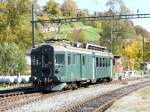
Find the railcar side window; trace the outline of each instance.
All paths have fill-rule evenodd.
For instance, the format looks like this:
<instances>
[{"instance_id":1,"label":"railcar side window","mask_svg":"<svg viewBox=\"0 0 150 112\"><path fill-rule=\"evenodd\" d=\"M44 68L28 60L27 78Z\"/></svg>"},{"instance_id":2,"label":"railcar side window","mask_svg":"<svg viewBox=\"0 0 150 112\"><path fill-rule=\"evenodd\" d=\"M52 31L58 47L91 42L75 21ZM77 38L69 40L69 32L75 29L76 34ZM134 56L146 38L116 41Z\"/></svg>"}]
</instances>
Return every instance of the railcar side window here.
<instances>
[{"instance_id":1,"label":"railcar side window","mask_svg":"<svg viewBox=\"0 0 150 112\"><path fill-rule=\"evenodd\" d=\"M71 57L72 56L68 55L68 64L71 64Z\"/></svg>"},{"instance_id":2,"label":"railcar side window","mask_svg":"<svg viewBox=\"0 0 150 112\"><path fill-rule=\"evenodd\" d=\"M105 66L108 67L108 58L106 58L105 61Z\"/></svg>"},{"instance_id":3,"label":"railcar side window","mask_svg":"<svg viewBox=\"0 0 150 112\"><path fill-rule=\"evenodd\" d=\"M64 64L65 61L64 60L65 55L63 54L57 54L55 55L56 63L59 64Z\"/></svg>"},{"instance_id":4,"label":"railcar side window","mask_svg":"<svg viewBox=\"0 0 150 112\"><path fill-rule=\"evenodd\" d=\"M85 65L85 56L82 56L82 65Z\"/></svg>"},{"instance_id":5,"label":"railcar side window","mask_svg":"<svg viewBox=\"0 0 150 112\"><path fill-rule=\"evenodd\" d=\"M68 55L68 64L75 64L75 55Z\"/></svg>"},{"instance_id":6,"label":"railcar side window","mask_svg":"<svg viewBox=\"0 0 150 112\"><path fill-rule=\"evenodd\" d=\"M109 67L109 58L107 58L107 67Z\"/></svg>"},{"instance_id":7,"label":"railcar side window","mask_svg":"<svg viewBox=\"0 0 150 112\"><path fill-rule=\"evenodd\" d=\"M115 62L115 58L113 58L113 65L117 64Z\"/></svg>"},{"instance_id":8,"label":"railcar side window","mask_svg":"<svg viewBox=\"0 0 150 112\"><path fill-rule=\"evenodd\" d=\"M96 67L98 67L98 57L96 57Z\"/></svg>"},{"instance_id":9,"label":"railcar side window","mask_svg":"<svg viewBox=\"0 0 150 112\"><path fill-rule=\"evenodd\" d=\"M110 68L111 60L109 57L109 62L108 63Z\"/></svg>"},{"instance_id":10,"label":"railcar side window","mask_svg":"<svg viewBox=\"0 0 150 112\"><path fill-rule=\"evenodd\" d=\"M104 63L105 63L104 67L107 67L107 58L106 57Z\"/></svg>"},{"instance_id":11,"label":"railcar side window","mask_svg":"<svg viewBox=\"0 0 150 112\"><path fill-rule=\"evenodd\" d=\"M107 67L107 59L106 57L104 63L105 61L105 67Z\"/></svg>"},{"instance_id":12,"label":"railcar side window","mask_svg":"<svg viewBox=\"0 0 150 112\"><path fill-rule=\"evenodd\" d=\"M105 67L105 58L103 58L103 67Z\"/></svg>"},{"instance_id":13,"label":"railcar side window","mask_svg":"<svg viewBox=\"0 0 150 112\"><path fill-rule=\"evenodd\" d=\"M71 59L71 63L74 64L75 64L75 55L72 55Z\"/></svg>"},{"instance_id":14,"label":"railcar side window","mask_svg":"<svg viewBox=\"0 0 150 112\"><path fill-rule=\"evenodd\" d=\"M99 66L102 67L102 60L103 59L99 58Z\"/></svg>"}]
</instances>

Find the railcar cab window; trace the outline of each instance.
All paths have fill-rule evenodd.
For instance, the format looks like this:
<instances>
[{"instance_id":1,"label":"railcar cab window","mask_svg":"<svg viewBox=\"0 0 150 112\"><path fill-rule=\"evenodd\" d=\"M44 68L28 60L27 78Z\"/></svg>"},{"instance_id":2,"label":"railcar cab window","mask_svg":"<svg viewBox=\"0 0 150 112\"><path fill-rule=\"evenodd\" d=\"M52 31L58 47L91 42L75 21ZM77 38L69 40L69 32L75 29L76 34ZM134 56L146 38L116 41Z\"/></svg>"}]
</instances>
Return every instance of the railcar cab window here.
<instances>
[{"instance_id":1,"label":"railcar cab window","mask_svg":"<svg viewBox=\"0 0 150 112\"><path fill-rule=\"evenodd\" d=\"M42 60L43 64L42 62L43 67L44 67L48 66L49 62L49 58L48 54L44 54L42 57L43 62Z\"/></svg>"},{"instance_id":2,"label":"railcar cab window","mask_svg":"<svg viewBox=\"0 0 150 112\"><path fill-rule=\"evenodd\" d=\"M65 55L63 54L56 54L55 56L55 60L56 64L64 64L65 63L64 59Z\"/></svg>"}]
</instances>

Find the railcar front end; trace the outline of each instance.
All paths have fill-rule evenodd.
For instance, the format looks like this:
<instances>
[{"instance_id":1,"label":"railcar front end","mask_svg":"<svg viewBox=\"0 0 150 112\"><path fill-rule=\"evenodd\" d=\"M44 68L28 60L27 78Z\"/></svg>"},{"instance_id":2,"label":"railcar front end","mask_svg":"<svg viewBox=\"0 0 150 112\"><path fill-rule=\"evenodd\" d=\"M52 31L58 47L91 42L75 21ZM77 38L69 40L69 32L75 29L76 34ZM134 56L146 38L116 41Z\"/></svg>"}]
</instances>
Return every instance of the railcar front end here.
<instances>
[{"instance_id":1,"label":"railcar front end","mask_svg":"<svg viewBox=\"0 0 150 112\"><path fill-rule=\"evenodd\" d=\"M53 46L47 45L43 45L39 47L32 50L31 55L31 76L30 80L33 84L34 87L38 88L42 88L48 90L46 89L50 90L55 89L53 90L57 89L61 89L63 85L64 87L65 85L63 84L62 86L59 82L61 81L59 81L59 77L55 75L55 72L56 72L57 75L58 70L55 71L55 65L54 59L55 61L54 54L54 50ZM59 84L59 88L58 86Z\"/></svg>"}]
</instances>

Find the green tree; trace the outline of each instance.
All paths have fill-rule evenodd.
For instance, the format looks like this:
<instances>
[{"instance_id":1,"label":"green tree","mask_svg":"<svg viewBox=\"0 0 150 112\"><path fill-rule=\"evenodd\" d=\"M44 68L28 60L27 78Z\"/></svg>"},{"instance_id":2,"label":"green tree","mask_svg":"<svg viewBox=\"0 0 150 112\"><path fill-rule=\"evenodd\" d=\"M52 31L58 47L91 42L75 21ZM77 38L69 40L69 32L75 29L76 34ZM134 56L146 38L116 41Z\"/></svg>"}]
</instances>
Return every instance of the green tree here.
<instances>
[{"instance_id":1,"label":"green tree","mask_svg":"<svg viewBox=\"0 0 150 112\"><path fill-rule=\"evenodd\" d=\"M20 48L24 51L29 48L31 48L31 14L31 6L32 0L6 0L6 2L0 2L0 9L2 9L6 12L4 13L0 13L0 41L1 43L6 42L14 42L19 45ZM40 30L39 25L36 25L36 41L40 41L42 36L39 30Z\"/></svg>"},{"instance_id":2,"label":"green tree","mask_svg":"<svg viewBox=\"0 0 150 112\"><path fill-rule=\"evenodd\" d=\"M3 42L1 41L6 40L7 36L8 38L7 33L9 33L10 32L9 27L8 29L7 18L7 12L6 3L4 2L0 2L0 42Z\"/></svg>"},{"instance_id":3,"label":"green tree","mask_svg":"<svg viewBox=\"0 0 150 112\"><path fill-rule=\"evenodd\" d=\"M128 60L126 60L128 64L126 65L127 67L125 68L131 69L134 65L134 68L139 69L140 69L140 64L142 61L141 54L142 56L141 50L142 52L141 42L138 40L134 40L130 41L130 42L125 48L123 52L123 56Z\"/></svg>"},{"instance_id":4,"label":"green tree","mask_svg":"<svg viewBox=\"0 0 150 112\"><path fill-rule=\"evenodd\" d=\"M77 16L77 11L78 7L75 1L73 0L65 0L62 6L62 11L64 16L69 16L74 17L72 16Z\"/></svg>"},{"instance_id":5,"label":"green tree","mask_svg":"<svg viewBox=\"0 0 150 112\"><path fill-rule=\"evenodd\" d=\"M71 36L71 40L72 40L76 42L84 42L85 41L85 37L84 30L82 29L76 29L72 32Z\"/></svg>"},{"instance_id":6,"label":"green tree","mask_svg":"<svg viewBox=\"0 0 150 112\"><path fill-rule=\"evenodd\" d=\"M121 20L117 19L119 20L112 20L106 21L102 21L103 36L102 37L100 40L101 40L101 45L102 45L106 46L110 48L110 43L111 31L112 33L112 47L113 47L112 49L114 54L119 55L123 55L121 54L122 48L124 44L123 42L124 42L129 38L135 38L136 36L136 35L133 23L131 21L127 20ZM130 12L123 2L120 0L108 0L107 4L105 5L109 7L109 10L103 14L106 15L111 16L119 14L125 14Z\"/></svg>"},{"instance_id":7,"label":"green tree","mask_svg":"<svg viewBox=\"0 0 150 112\"><path fill-rule=\"evenodd\" d=\"M0 46L0 64L1 62L0 69L0 73L7 74L5 73L13 74L17 72L22 73L26 70L26 63L25 56L21 50L19 50L19 48L16 44L12 43L1 43Z\"/></svg>"},{"instance_id":8,"label":"green tree","mask_svg":"<svg viewBox=\"0 0 150 112\"><path fill-rule=\"evenodd\" d=\"M60 16L61 14L61 8L59 4L59 2L58 4L56 0L49 0L46 4L46 6L44 6L44 13L45 11L48 15L53 16Z\"/></svg>"},{"instance_id":9,"label":"green tree","mask_svg":"<svg viewBox=\"0 0 150 112\"><path fill-rule=\"evenodd\" d=\"M146 62L150 62L150 38L149 41L145 42L144 47L144 61Z\"/></svg>"},{"instance_id":10,"label":"green tree","mask_svg":"<svg viewBox=\"0 0 150 112\"><path fill-rule=\"evenodd\" d=\"M7 21L8 25L12 28L14 28L18 25L19 25L20 22L22 18L21 18L22 16L27 17L32 16L30 15L31 13L31 5L28 4L31 4L31 0L15 0L11 1L13 0L8 0L7 7L6 5L8 13L7 16Z\"/></svg>"}]
</instances>

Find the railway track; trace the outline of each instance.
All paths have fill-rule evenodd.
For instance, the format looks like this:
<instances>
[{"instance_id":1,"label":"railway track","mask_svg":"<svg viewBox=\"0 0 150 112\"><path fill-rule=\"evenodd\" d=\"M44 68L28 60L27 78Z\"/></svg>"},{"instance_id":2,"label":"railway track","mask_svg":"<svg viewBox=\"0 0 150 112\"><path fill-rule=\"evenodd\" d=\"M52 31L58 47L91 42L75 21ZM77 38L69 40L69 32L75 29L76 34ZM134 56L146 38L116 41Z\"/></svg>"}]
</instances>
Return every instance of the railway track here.
<instances>
[{"instance_id":1,"label":"railway track","mask_svg":"<svg viewBox=\"0 0 150 112\"><path fill-rule=\"evenodd\" d=\"M126 95L139 89L150 85L150 81L145 81L143 82L139 82L141 83L134 84L124 87L114 90L108 93L103 94L95 97L90 97L90 98L85 100L81 102L79 102L69 107L66 107L62 109L56 111L59 112L103 112L107 109L118 99Z\"/></svg>"},{"instance_id":2,"label":"railway track","mask_svg":"<svg viewBox=\"0 0 150 112\"><path fill-rule=\"evenodd\" d=\"M59 92L45 93L38 91L36 91L32 89L33 90L28 91L28 90L24 92L12 92L12 93L10 92L6 94L1 94L0 99L0 112L4 112L8 110L10 110L16 107L31 103L31 102L35 102L46 98L49 97L50 97L63 94L68 92L73 90L69 90L61 92Z\"/></svg>"},{"instance_id":3,"label":"railway track","mask_svg":"<svg viewBox=\"0 0 150 112\"><path fill-rule=\"evenodd\" d=\"M2 112L13 109L13 108L18 107L23 105L28 104L32 102L35 102L49 97L63 94L70 92L68 91L72 91L73 90L69 90L60 92L56 92L44 94L41 92L33 90L33 88L29 87L28 88L18 89L13 90L3 91L4 92L0 94L0 112ZM113 81L110 83L118 83L121 81ZM140 78L136 78L134 79L129 79L132 80L137 80ZM123 82L128 81L127 79L125 80L123 80ZM99 84L95 85L91 85L94 86L98 86ZM67 111L70 111L70 109L67 109ZM83 88L78 88L81 89ZM64 111L66 111L65 109ZM71 109L72 111L72 108Z\"/></svg>"},{"instance_id":4,"label":"railway track","mask_svg":"<svg viewBox=\"0 0 150 112\"><path fill-rule=\"evenodd\" d=\"M33 91L33 88L30 86L26 87L20 87L12 89L2 90L0 90L0 98L3 97L12 96L17 94L26 93L30 93L28 92Z\"/></svg>"},{"instance_id":5,"label":"railway track","mask_svg":"<svg viewBox=\"0 0 150 112\"><path fill-rule=\"evenodd\" d=\"M22 105L24 103L22 102L27 102L27 100L30 101L28 100L33 98L31 97L39 96L39 94L41 94L36 91L31 87L20 87L22 88L18 88L6 90L0 91L0 112L5 111L16 106Z\"/></svg>"}]
</instances>

